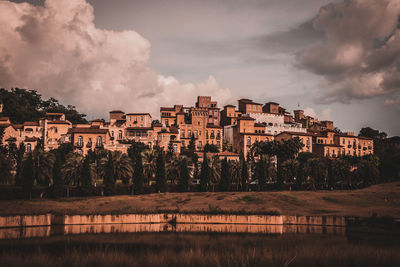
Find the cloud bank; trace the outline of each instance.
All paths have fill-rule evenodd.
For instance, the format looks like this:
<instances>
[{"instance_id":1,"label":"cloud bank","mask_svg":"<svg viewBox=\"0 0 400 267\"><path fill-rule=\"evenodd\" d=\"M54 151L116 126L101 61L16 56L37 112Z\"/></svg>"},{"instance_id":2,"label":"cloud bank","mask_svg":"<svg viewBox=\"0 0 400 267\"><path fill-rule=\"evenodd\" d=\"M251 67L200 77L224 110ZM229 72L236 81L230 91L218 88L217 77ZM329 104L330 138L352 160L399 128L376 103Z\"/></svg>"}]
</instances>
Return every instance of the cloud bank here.
<instances>
[{"instance_id":1,"label":"cloud bank","mask_svg":"<svg viewBox=\"0 0 400 267\"><path fill-rule=\"evenodd\" d=\"M349 0L340 3L330 4L321 8L313 23L314 29L325 32L325 40L321 42L316 42L298 54L297 59L298 66L309 70L314 73L322 76L321 89L318 101L322 103L339 102L348 103L353 99L362 99L385 95L389 98L385 103L387 105L399 103L400 95L400 0Z\"/></svg>"},{"instance_id":2,"label":"cloud bank","mask_svg":"<svg viewBox=\"0 0 400 267\"><path fill-rule=\"evenodd\" d=\"M34 6L27 3L12 3L8 1L0 1L0 86L5 88L18 87L38 90L46 97L55 97L65 103L76 105L78 109L90 115L103 115L111 109L122 109L128 112L149 112L158 118L159 106L175 104L193 105L196 95L211 95L222 105L232 100L231 90L220 88L213 75L199 84L189 83L183 84L173 77L158 74L148 66L151 43L133 30L113 31L95 28L93 7L84 0L46 0L43 6Z\"/></svg>"}]
</instances>

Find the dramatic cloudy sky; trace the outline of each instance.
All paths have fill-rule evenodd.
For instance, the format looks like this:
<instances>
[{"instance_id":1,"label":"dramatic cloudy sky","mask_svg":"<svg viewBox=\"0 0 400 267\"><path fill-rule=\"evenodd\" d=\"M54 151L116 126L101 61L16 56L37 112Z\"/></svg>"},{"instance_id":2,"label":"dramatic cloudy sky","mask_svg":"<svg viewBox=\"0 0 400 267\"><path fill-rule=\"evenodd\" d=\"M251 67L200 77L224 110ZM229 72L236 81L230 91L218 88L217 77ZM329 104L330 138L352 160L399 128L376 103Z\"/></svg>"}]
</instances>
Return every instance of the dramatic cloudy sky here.
<instances>
[{"instance_id":1,"label":"dramatic cloudy sky","mask_svg":"<svg viewBox=\"0 0 400 267\"><path fill-rule=\"evenodd\" d=\"M46 97L53 96L65 103L71 103L91 117L105 117L109 109L122 109L128 112L150 112L157 118L159 105L193 104L197 95L211 95L223 105L229 103L236 104L237 98L246 97L259 102L276 101L291 111L300 107L320 119L332 119L341 130L358 132L361 127L368 125L385 131L392 135L400 135L400 0L202 0L56 0L0 1L0 87L20 87L36 89Z\"/></svg>"}]
</instances>

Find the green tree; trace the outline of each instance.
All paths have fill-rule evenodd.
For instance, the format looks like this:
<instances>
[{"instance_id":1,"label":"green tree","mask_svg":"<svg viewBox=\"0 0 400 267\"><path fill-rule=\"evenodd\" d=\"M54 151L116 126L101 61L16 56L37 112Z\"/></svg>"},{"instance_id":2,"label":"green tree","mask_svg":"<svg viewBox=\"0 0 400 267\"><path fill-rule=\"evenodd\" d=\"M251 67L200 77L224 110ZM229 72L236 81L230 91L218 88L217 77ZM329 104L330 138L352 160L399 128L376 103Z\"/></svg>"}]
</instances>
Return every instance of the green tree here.
<instances>
[{"instance_id":1,"label":"green tree","mask_svg":"<svg viewBox=\"0 0 400 267\"><path fill-rule=\"evenodd\" d=\"M57 157L54 155L59 153L44 152L41 148L36 148L33 152L33 156L35 171L35 179L37 183L38 184L42 186L49 186L52 184L53 168L54 165ZM60 162L62 162L61 158L60 157Z\"/></svg>"},{"instance_id":2,"label":"green tree","mask_svg":"<svg viewBox=\"0 0 400 267\"><path fill-rule=\"evenodd\" d=\"M189 172L187 159L184 156L182 160L180 163L180 167L178 183L178 191L181 192L187 192L189 188L189 184L190 176Z\"/></svg>"},{"instance_id":3,"label":"green tree","mask_svg":"<svg viewBox=\"0 0 400 267\"><path fill-rule=\"evenodd\" d=\"M143 161L144 176L145 176L147 180L147 184L150 185L151 181L155 175L156 169L157 154L155 150L151 149L146 149L141 153Z\"/></svg>"},{"instance_id":4,"label":"green tree","mask_svg":"<svg viewBox=\"0 0 400 267\"><path fill-rule=\"evenodd\" d=\"M204 152L209 153L218 153L219 151L219 150L218 146L217 146L213 144L206 144L203 149Z\"/></svg>"},{"instance_id":5,"label":"green tree","mask_svg":"<svg viewBox=\"0 0 400 267\"><path fill-rule=\"evenodd\" d=\"M143 193L144 175L143 165L142 154L138 153L137 152L135 162L133 179L134 191L135 194L141 194Z\"/></svg>"},{"instance_id":6,"label":"green tree","mask_svg":"<svg viewBox=\"0 0 400 267\"><path fill-rule=\"evenodd\" d=\"M242 151L240 155L241 173L241 191L248 191L248 181L249 175L248 170L248 166L243 154L243 152Z\"/></svg>"},{"instance_id":7,"label":"green tree","mask_svg":"<svg viewBox=\"0 0 400 267\"><path fill-rule=\"evenodd\" d=\"M221 165L220 177L221 177L219 185L219 191L220 191L224 192L229 191L231 184L231 172L229 164L226 157L222 160Z\"/></svg>"},{"instance_id":8,"label":"green tree","mask_svg":"<svg viewBox=\"0 0 400 267\"><path fill-rule=\"evenodd\" d=\"M25 146L23 142L21 142L17 151L16 158L16 166L15 185L17 186L21 186L23 181L22 172L23 160L25 152Z\"/></svg>"},{"instance_id":9,"label":"green tree","mask_svg":"<svg viewBox=\"0 0 400 267\"><path fill-rule=\"evenodd\" d=\"M323 160L320 158L312 158L307 161L307 163L305 167L307 172L310 177L311 186L315 189L319 188L325 184L327 176L327 167Z\"/></svg>"},{"instance_id":10,"label":"green tree","mask_svg":"<svg viewBox=\"0 0 400 267\"><path fill-rule=\"evenodd\" d=\"M7 184L11 182L12 178L13 163L12 161L6 153L0 152L0 183Z\"/></svg>"},{"instance_id":11,"label":"green tree","mask_svg":"<svg viewBox=\"0 0 400 267\"><path fill-rule=\"evenodd\" d=\"M211 174L209 164L208 166L208 161L206 153L204 153L203 160L201 167L200 176L199 174L200 182L200 189L203 193L204 192L208 191L211 178Z\"/></svg>"},{"instance_id":12,"label":"green tree","mask_svg":"<svg viewBox=\"0 0 400 267\"><path fill-rule=\"evenodd\" d=\"M166 192L167 190L166 172L165 167L164 152L162 151L160 151L157 158L156 167L156 188L157 192Z\"/></svg>"},{"instance_id":13,"label":"green tree","mask_svg":"<svg viewBox=\"0 0 400 267\"><path fill-rule=\"evenodd\" d=\"M62 197L63 195L63 184L64 184L62 179L61 168L62 163L61 162L61 158L59 154L57 152L55 155L55 159L54 164L52 169L53 173L52 175L53 183L53 192L55 197Z\"/></svg>"},{"instance_id":14,"label":"green tree","mask_svg":"<svg viewBox=\"0 0 400 267\"><path fill-rule=\"evenodd\" d=\"M265 161L263 157L259 157L261 158L257 161L255 169L255 179L257 179L260 191L264 190L267 178L267 173Z\"/></svg>"},{"instance_id":15,"label":"green tree","mask_svg":"<svg viewBox=\"0 0 400 267\"><path fill-rule=\"evenodd\" d=\"M92 176L91 172L90 161L89 156L86 156L83 161L82 166L81 172L80 179L79 187L81 194L87 196L91 194L93 189L92 180Z\"/></svg>"},{"instance_id":16,"label":"green tree","mask_svg":"<svg viewBox=\"0 0 400 267\"><path fill-rule=\"evenodd\" d=\"M23 194L25 198L30 199L32 198L31 194L34 183L34 170L32 153L29 153L27 157L23 162L22 166L22 170L21 174L22 178L22 184Z\"/></svg>"},{"instance_id":17,"label":"green tree","mask_svg":"<svg viewBox=\"0 0 400 267\"><path fill-rule=\"evenodd\" d=\"M107 162L105 167L105 171L104 180L105 189L104 193L109 196L115 194L115 183L114 168L114 164L111 152L108 153Z\"/></svg>"}]
</instances>

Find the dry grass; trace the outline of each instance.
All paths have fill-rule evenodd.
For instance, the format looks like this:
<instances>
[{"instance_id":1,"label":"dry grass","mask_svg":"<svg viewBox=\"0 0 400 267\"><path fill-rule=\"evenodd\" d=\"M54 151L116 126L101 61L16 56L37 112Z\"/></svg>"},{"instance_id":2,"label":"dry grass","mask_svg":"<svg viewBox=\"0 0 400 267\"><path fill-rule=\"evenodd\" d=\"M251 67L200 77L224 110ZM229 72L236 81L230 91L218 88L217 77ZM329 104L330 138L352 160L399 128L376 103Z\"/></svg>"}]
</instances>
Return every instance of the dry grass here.
<instances>
[{"instance_id":1,"label":"dry grass","mask_svg":"<svg viewBox=\"0 0 400 267\"><path fill-rule=\"evenodd\" d=\"M293 191L271 192L252 192L182 193L168 193L131 196L98 197L82 198L36 199L29 201L18 200L8 201L0 201L0 215L57 213L62 214L87 214L126 213L177 212L200 212L205 213L209 212L234 213L272 214L277 213L288 215L339 215L368 217L375 213L380 216L400 217L400 182L377 185L363 189L351 191Z\"/></svg>"},{"instance_id":2,"label":"dry grass","mask_svg":"<svg viewBox=\"0 0 400 267\"><path fill-rule=\"evenodd\" d=\"M380 244L368 241L348 243L347 237L337 236L311 235L289 235L277 236L255 235L207 234L144 233L137 234L68 236L57 236L49 239L5 241L0 242L0 266L94 266L98 267L105 266L396 266L400 266L399 249L399 244Z\"/></svg>"}]
</instances>

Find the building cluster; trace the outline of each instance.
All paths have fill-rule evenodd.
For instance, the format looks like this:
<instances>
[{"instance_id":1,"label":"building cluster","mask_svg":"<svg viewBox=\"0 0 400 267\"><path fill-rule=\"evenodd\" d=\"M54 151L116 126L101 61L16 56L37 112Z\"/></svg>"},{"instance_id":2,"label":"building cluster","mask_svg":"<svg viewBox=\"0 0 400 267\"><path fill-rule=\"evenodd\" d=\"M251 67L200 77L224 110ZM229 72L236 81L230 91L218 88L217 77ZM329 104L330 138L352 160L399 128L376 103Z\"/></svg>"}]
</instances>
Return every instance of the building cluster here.
<instances>
[{"instance_id":1,"label":"building cluster","mask_svg":"<svg viewBox=\"0 0 400 267\"><path fill-rule=\"evenodd\" d=\"M325 157L334 158L343 155L361 156L373 154L373 139L356 136L352 133L338 133L334 131L334 125L332 121L320 121L315 118L305 115L303 110L294 110L293 115L277 103L271 102L264 104L256 103L248 99L239 99L237 107L233 105L227 105L221 110L215 101L209 96L199 96L193 108L180 105L160 108L160 120L154 120L149 113L128 113L118 110L109 111L109 122L102 119L94 120L87 124L73 124L68 121L63 113L48 113L38 121L19 124L12 123L9 118L1 116L2 106L0 106L0 127L4 128L2 140L3 144L12 143L19 144L24 142L27 152L32 151L40 141L46 151L58 148L61 143L72 143L77 151L85 155L88 151L99 148L126 153L132 141L141 142L151 148L158 146L165 150L170 149L179 154L193 139L196 151L201 152L207 144L216 146L220 152L218 156L238 157L238 153L243 152L246 156L254 143L262 141L286 140L298 137L304 145L301 151L314 153ZM224 142L232 148L232 152L222 151Z\"/></svg>"}]
</instances>

